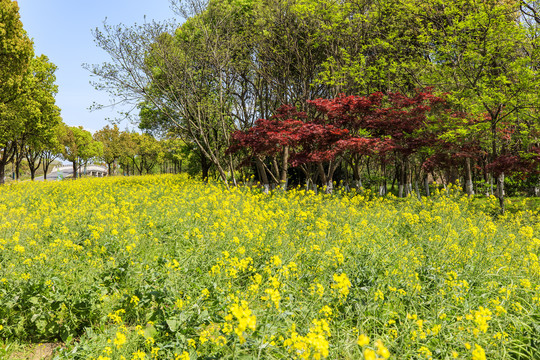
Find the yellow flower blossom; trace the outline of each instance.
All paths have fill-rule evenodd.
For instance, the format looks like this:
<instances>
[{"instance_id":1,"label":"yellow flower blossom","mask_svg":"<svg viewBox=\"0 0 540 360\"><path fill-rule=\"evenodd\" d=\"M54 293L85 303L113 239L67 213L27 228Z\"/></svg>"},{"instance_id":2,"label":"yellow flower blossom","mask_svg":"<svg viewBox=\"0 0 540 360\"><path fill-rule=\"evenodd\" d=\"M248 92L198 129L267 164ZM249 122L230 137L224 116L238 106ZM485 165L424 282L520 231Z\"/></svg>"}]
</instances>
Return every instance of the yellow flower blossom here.
<instances>
[{"instance_id":1,"label":"yellow flower blossom","mask_svg":"<svg viewBox=\"0 0 540 360\"><path fill-rule=\"evenodd\" d=\"M363 347L368 345L370 341L370 338L367 336L363 334L361 334L358 338L357 343L358 345Z\"/></svg>"},{"instance_id":2,"label":"yellow flower blossom","mask_svg":"<svg viewBox=\"0 0 540 360\"><path fill-rule=\"evenodd\" d=\"M117 348L120 348L124 343L125 345L126 339L126 337L122 332L118 332L117 331L116 336L113 341L114 345L116 345Z\"/></svg>"}]
</instances>

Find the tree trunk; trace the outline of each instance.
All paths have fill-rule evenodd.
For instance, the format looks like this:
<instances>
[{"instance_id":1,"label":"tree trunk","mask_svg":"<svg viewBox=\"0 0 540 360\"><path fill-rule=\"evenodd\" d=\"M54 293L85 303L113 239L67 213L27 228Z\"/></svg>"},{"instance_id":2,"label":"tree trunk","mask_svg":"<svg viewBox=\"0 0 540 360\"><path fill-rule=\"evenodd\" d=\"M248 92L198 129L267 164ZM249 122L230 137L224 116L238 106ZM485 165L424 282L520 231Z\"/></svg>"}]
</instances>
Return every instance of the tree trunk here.
<instances>
[{"instance_id":1,"label":"tree trunk","mask_svg":"<svg viewBox=\"0 0 540 360\"><path fill-rule=\"evenodd\" d=\"M412 172L410 169L409 163L408 159L404 159L404 175L405 193L405 197L409 196L408 195L412 194Z\"/></svg>"},{"instance_id":2,"label":"tree trunk","mask_svg":"<svg viewBox=\"0 0 540 360\"><path fill-rule=\"evenodd\" d=\"M424 185L426 193L426 196L429 197L430 195L430 189L429 184L428 175L427 173L424 177Z\"/></svg>"},{"instance_id":3,"label":"tree trunk","mask_svg":"<svg viewBox=\"0 0 540 360\"><path fill-rule=\"evenodd\" d=\"M333 193L333 176L338 167L341 163L341 160L334 160L329 162L328 167L328 172L326 182L326 193L330 194Z\"/></svg>"},{"instance_id":4,"label":"tree trunk","mask_svg":"<svg viewBox=\"0 0 540 360\"><path fill-rule=\"evenodd\" d=\"M6 184L5 183L5 165L7 165L3 162L0 162L0 185Z\"/></svg>"},{"instance_id":5,"label":"tree trunk","mask_svg":"<svg viewBox=\"0 0 540 360\"><path fill-rule=\"evenodd\" d=\"M283 190L286 191L287 189L287 176L288 166L289 150L289 146L285 144L283 151L282 167L281 169L280 184Z\"/></svg>"},{"instance_id":6,"label":"tree trunk","mask_svg":"<svg viewBox=\"0 0 540 360\"><path fill-rule=\"evenodd\" d=\"M360 173L360 168L361 166L360 159L356 159L358 160L356 161L353 160L352 166L353 170L353 174L354 186L357 191L363 186Z\"/></svg>"},{"instance_id":7,"label":"tree trunk","mask_svg":"<svg viewBox=\"0 0 540 360\"><path fill-rule=\"evenodd\" d=\"M278 164L277 160L275 156L272 157L272 161L273 177L276 179L280 179L279 165Z\"/></svg>"},{"instance_id":8,"label":"tree trunk","mask_svg":"<svg viewBox=\"0 0 540 360\"><path fill-rule=\"evenodd\" d=\"M466 192L469 197L473 195L474 195L473 183L472 178L471 163L470 158L466 157L466 180L465 184Z\"/></svg>"},{"instance_id":9,"label":"tree trunk","mask_svg":"<svg viewBox=\"0 0 540 360\"><path fill-rule=\"evenodd\" d=\"M505 210L505 204L504 183L504 173L502 173L497 176L497 197L498 197L501 210L501 213L504 214Z\"/></svg>"},{"instance_id":10,"label":"tree trunk","mask_svg":"<svg viewBox=\"0 0 540 360\"><path fill-rule=\"evenodd\" d=\"M17 150L16 149L15 164L15 178L18 182L20 175L20 164L22 160L22 159L19 154Z\"/></svg>"},{"instance_id":11,"label":"tree trunk","mask_svg":"<svg viewBox=\"0 0 540 360\"><path fill-rule=\"evenodd\" d=\"M75 160L72 162L73 174L73 179L76 179L77 177L77 160Z\"/></svg>"},{"instance_id":12,"label":"tree trunk","mask_svg":"<svg viewBox=\"0 0 540 360\"><path fill-rule=\"evenodd\" d=\"M439 171L439 175L441 179L444 189L447 190L446 180L445 179L444 175L442 171Z\"/></svg>"},{"instance_id":13,"label":"tree trunk","mask_svg":"<svg viewBox=\"0 0 540 360\"><path fill-rule=\"evenodd\" d=\"M399 165L399 171L396 177L398 178L398 197L401 198L407 195L406 184L407 180L406 179L406 171L405 160L402 160L400 164Z\"/></svg>"},{"instance_id":14,"label":"tree trunk","mask_svg":"<svg viewBox=\"0 0 540 360\"><path fill-rule=\"evenodd\" d=\"M419 183L418 178L416 178L414 184L415 182L415 189L417 196L417 197L420 201L421 198L421 195L419 187Z\"/></svg>"},{"instance_id":15,"label":"tree trunk","mask_svg":"<svg viewBox=\"0 0 540 360\"><path fill-rule=\"evenodd\" d=\"M321 177L321 183L323 187L326 187L326 193L328 193L328 180L324 170L324 168L321 162L319 162L318 164L317 162L317 167L319 174Z\"/></svg>"},{"instance_id":16,"label":"tree trunk","mask_svg":"<svg viewBox=\"0 0 540 360\"><path fill-rule=\"evenodd\" d=\"M202 180L206 182L208 181L209 173L210 166L211 166L207 160L206 155L205 157L202 153L200 158L202 173Z\"/></svg>"},{"instance_id":17,"label":"tree trunk","mask_svg":"<svg viewBox=\"0 0 540 360\"><path fill-rule=\"evenodd\" d=\"M381 183L379 189L379 195L381 196L385 196L387 193L386 171L386 167L384 163L381 163L381 170L382 178Z\"/></svg>"},{"instance_id":18,"label":"tree trunk","mask_svg":"<svg viewBox=\"0 0 540 360\"><path fill-rule=\"evenodd\" d=\"M304 190L309 191L310 189L311 178L307 177L306 178L306 189Z\"/></svg>"},{"instance_id":19,"label":"tree trunk","mask_svg":"<svg viewBox=\"0 0 540 360\"><path fill-rule=\"evenodd\" d=\"M233 159L232 154L229 154L229 166L231 174L231 179L234 186L237 186L237 182L235 173L234 168Z\"/></svg>"},{"instance_id":20,"label":"tree trunk","mask_svg":"<svg viewBox=\"0 0 540 360\"><path fill-rule=\"evenodd\" d=\"M39 157L39 160L36 167L35 165L34 167L36 159L32 159L31 163L29 160L29 164L30 169L31 173L31 178L32 182L34 180L36 171L38 170L41 165L42 159L43 158ZM31 164L32 162L32 165L30 165Z\"/></svg>"},{"instance_id":21,"label":"tree trunk","mask_svg":"<svg viewBox=\"0 0 540 360\"><path fill-rule=\"evenodd\" d=\"M42 154L42 166L44 174L44 180L48 179L47 178L47 173L50 165L53 161L55 157L53 159L53 157L48 151L44 151Z\"/></svg>"},{"instance_id":22,"label":"tree trunk","mask_svg":"<svg viewBox=\"0 0 540 360\"><path fill-rule=\"evenodd\" d=\"M327 182L326 189L326 193L328 194L332 194L333 192L333 181L332 179L328 179Z\"/></svg>"},{"instance_id":23,"label":"tree trunk","mask_svg":"<svg viewBox=\"0 0 540 360\"><path fill-rule=\"evenodd\" d=\"M256 165L257 169L258 169L263 187L263 192L266 194L270 193L269 192L269 185L268 178L261 159L257 156L255 157Z\"/></svg>"},{"instance_id":24,"label":"tree trunk","mask_svg":"<svg viewBox=\"0 0 540 360\"><path fill-rule=\"evenodd\" d=\"M390 191L393 191L395 187L394 186L397 180L398 188L398 197L402 197L403 191L403 187L400 185L403 185L402 180L402 168L401 164L395 164L394 178L392 182L391 189Z\"/></svg>"}]
</instances>

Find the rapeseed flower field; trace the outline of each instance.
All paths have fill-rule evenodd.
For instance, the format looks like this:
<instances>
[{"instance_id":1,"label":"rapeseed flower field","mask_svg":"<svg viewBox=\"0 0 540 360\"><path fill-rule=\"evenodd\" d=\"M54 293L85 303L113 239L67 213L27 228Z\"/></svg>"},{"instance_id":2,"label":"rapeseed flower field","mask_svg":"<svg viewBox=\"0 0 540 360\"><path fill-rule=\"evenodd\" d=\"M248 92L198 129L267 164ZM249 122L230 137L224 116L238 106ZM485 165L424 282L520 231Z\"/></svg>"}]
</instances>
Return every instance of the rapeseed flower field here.
<instances>
[{"instance_id":1,"label":"rapeseed flower field","mask_svg":"<svg viewBox=\"0 0 540 360\"><path fill-rule=\"evenodd\" d=\"M381 198L367 192L361 194L339 193L330 195L294 190L265 194L247 187L230 188L173 175L169 176L123 177L40 183L21 183L0 188L0 336L4 349L11 343L64 342L54 355L58 359L371 359L540 359L540 217L537 211L509 211L503 216L496 216L497 201L463 197L457 191L439 192L431 198Z\"/></svg>"}]
</instances>

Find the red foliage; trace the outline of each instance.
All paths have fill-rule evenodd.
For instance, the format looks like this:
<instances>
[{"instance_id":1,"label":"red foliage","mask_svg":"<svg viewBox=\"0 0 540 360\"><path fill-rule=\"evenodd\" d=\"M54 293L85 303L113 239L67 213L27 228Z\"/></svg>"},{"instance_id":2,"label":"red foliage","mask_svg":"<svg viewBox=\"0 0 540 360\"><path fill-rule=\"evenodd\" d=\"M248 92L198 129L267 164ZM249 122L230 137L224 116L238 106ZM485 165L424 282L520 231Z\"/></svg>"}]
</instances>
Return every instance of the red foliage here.
<instances>
[{"instance_id":1,"label":"red foliage","mask_svg":"<svg viewBox=\"0 0 540 360\"><path fill-rule=\"evenodd\" d=\"M508 175L517 173L528 174L540 174L540 148L535 146L529 153L523 154L504 154L499 156L488 165L488 170L492 171L496 176L502 173L508 174Z\"/></svg>"},{"instance_id":2,"label":"red foliage","mask_svg":"<svg viewBox=\"0 0 540 360\"><path fill-rule=\"evenodd\" d=\"M233 144L229 150L235 152L242 148L250 150L253 155L273 156L282 152L284 147L288 145L291 150L290 163L294 166L307 162L316 162L330 160L339 149L333 145L348 135L348 130L337 128L332 125L298 120L307 118L304 112L298 112L293 106L285 105L278 109L271 120L261 119L256 121L255 126L245 131L237 131L232 134Z\"/></svg>"},{"instance_id":3,"label":"red foliage","mask_svg":"<svg viewBox=\"0 0 540 360\"><path fill-rule=\"evenodd\" d=\"M302 112L298 112L294 107L288 105L284 105L277 110L275 115L270 120L260 119L255 122L255 126L245 131L235 131L232 135L233 144L228 151L235 152L243 148L251 150L252 154L265 155L272 156L282 151L284 145L294 146L298 140L298 129L306 124L300 119L305 119L306 115Z\"/></svg>"},{"instance_id":4,"label":"red foliage","mask_svg":"<svg viewBox=\"0 0 540 360\"><path fill-rule=\"evenodd\" d=\"M334 99L319 99L308 102L320 113L317 121L331 124L337 127L349 129L353 138L361 132L370 134L360 139L349 141L350 146L348 150L355 151L365 154L376 152L391 152L396 151L408 156L424 146L433 146L437 141L436 135L424 131L431 121L427 115L449 110L444 97L436 96L431 93L431 88L423 92L419 92L411 98L399 93L390 93L386 96L379 92L370 95L366 97L341 95ZM369 143L369 147L357 145Z\"/></svg>"},{"instance_id":5,"label":"red foliage","mask_svg":"<svg viewBox=\"0 0 540 360\"><path fill-rule=\"evenodd\" d=\"M462 144L460 148L439 139L439 130L445 126L441 122L448 118L461 119L465 118L466 114L452 114L444 96L434 96L429 88L410 97L397 93L384 94L379 92L366 96L349 96L341 95L333 99L319 99L307 101L316 114L312 117L308 117L305 112L298 111L294 106L286 105L279 108L270 120L261 119L257 121L254 127L245 131L238 131L233 134L234 144L229 151L248 149L250 153L263 156L274 156L282 152L285 146L289 147L289 161L292 166L313 162L324 162L332 160L339 154L348 153L367 155L378 154L382 156L386 154L401 154L404 158L424 148L430 148L431 156L423 167L433 168L444 163L456 162L456 158L478 155L479 148L475 143Z\"/></svg>"}]
</instances>

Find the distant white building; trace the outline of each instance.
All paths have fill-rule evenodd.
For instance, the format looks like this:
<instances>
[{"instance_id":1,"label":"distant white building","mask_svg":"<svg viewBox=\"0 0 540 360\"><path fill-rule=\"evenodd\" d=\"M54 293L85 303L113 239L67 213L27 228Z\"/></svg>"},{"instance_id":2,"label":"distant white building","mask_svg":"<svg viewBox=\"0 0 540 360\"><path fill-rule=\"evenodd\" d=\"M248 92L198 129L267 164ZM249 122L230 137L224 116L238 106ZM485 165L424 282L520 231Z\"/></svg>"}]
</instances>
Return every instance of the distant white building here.
<instances>
[{"instance_id":1,"label":"distant white building","mask_svg":"<svg viewBox=\"0 0 540 360\"><path fill-rule=\"evenodd\" d=\"M87 176L99 177L103 177L108 175L108 170L106 166L96 165L89 165L84 167L79 170L80 173ZM60 178L71 177L73 174L73 167L70 165L63 166L57 166L53 168L51 173L52 177Z\"/></svg>"},{"instance_id":2,"label":"distant white building","mask_svg":"<svg viewBox=\"0 0 540 360\"><path fill-rule=\"evenodd\" d=\"M86 175L97 177L103 177L108 175L108 168L104 166L98 165L89 165L84 168L83 169L83 173L86 173Z\"/></svg>"}]
</instances>

